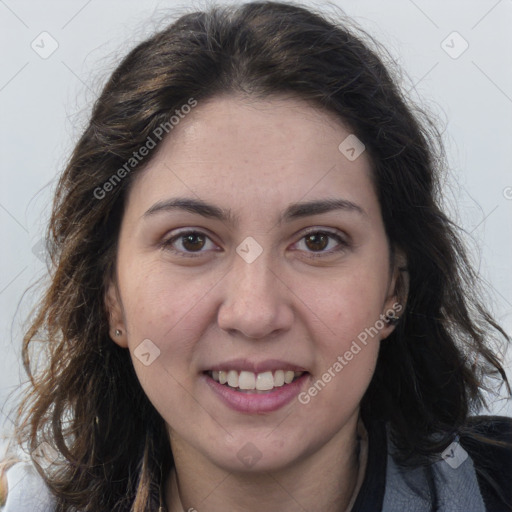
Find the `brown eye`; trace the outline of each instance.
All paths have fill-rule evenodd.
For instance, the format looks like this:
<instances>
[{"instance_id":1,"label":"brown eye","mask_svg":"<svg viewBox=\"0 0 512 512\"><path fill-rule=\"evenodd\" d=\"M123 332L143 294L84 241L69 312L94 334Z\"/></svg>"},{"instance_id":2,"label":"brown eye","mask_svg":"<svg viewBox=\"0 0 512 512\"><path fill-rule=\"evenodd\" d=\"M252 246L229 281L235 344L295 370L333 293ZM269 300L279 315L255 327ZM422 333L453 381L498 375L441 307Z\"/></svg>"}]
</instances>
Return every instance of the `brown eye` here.
<instances>
[{"instance_id":1,"label":"brown eye","mask_svg":"<svg viewBox=\"0 0 512 512\"><path fill-rule=\"evenodd\" d=\"M335 232L321 230L317 230L304 234L302 237L295 245L295 249L303 252L309 257L327 257L335 255L350 248L350 243L341 235Z\"/></svg>"},{"instance_id":2,"label":"brown eye","mask_svg":"<svg viewBox=\"0 0 512 512\"><path fill-rule=\"evenodd\" d=\"M188 231L183 231L162 242L162 247L180 256L189 257L198 257L212 251L219 250L207 234L199 231Z\"/></svg>"},{"instance_id":3,"label":"brown eye","mask_svg":"<svg viewBox=\"0 0 512 512\"><path fill-rule=\"evenodd\" d=\"M204 246L206 241L206 237L200 233L196 233L192 232L182 236L182 246L188 251L196 251L201 250Z\"/></svg>"},{"instance_id":4,"label":"brown eye","mask_svg":"<svg viewBox=\"0 0 512 512\"><path fill-rule=\"evenodd\" d=\"M310 250L315 251L320 251L324 250L327 246L330 238L326 233L319 232L311 234L305 236L305 241L306 245Z\"/></svg>"}]
</instances>

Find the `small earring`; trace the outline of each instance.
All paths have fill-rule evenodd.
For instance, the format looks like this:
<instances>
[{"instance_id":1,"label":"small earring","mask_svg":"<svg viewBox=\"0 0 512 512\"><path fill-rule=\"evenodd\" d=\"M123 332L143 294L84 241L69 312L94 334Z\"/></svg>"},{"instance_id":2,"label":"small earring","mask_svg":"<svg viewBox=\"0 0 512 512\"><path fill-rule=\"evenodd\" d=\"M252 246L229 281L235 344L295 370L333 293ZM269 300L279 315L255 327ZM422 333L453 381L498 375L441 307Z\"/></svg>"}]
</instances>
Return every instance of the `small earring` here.
<instances>
[{"instance_id":1,"label":"small earring","mask_svg":"<svg viewBox=\"0 0 512 512\"><path fill-rule=\"evenodd\" d=\"M115 331L115 335L117 336L121 336L122 332L120 329L116 329Z\"/></svg>"},{"instance_id":2,"label":"small earring","mask_svg":"<svg viewBox=\"0 0 512 512\"><path fill-rule=\"evenodd\" d=\"M386 320L387 323L391 325L395 325L399 322L400 318L399 316L386 316L385 320Z\"/></svg>"}]
</instances>

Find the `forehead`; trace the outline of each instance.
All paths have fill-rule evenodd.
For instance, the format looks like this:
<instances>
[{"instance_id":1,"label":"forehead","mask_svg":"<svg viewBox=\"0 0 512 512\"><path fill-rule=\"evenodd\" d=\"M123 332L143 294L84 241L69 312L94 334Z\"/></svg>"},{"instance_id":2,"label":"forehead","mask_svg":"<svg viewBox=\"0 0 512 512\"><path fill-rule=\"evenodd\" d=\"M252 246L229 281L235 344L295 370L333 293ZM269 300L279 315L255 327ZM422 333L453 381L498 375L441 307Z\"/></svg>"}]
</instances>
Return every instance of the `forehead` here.
<instances>
[{"instance_id":1,"label":"forehead","mask_svg":"<svg viewBox=\"0 0 512 512\"><path fill-rule=\"evenodd\" d=\"M349 159L340 149L340 144L354 135L335 115L320 109L302 100L276 97L264 101L230 96L220 96L199 104L188 114L182 117L161 145L147 166L136 178L132 186L129 203L137 202L146 206L173 195L178 196L189 195L209 201L219 199L235 209L251 205L261 207L269 203L283 208L286 203L341 195L346 200L366 202L367 208L375 206L375 197L371 177L371 163L365 152L355 159Z\"/></svg>"}]
</instances>

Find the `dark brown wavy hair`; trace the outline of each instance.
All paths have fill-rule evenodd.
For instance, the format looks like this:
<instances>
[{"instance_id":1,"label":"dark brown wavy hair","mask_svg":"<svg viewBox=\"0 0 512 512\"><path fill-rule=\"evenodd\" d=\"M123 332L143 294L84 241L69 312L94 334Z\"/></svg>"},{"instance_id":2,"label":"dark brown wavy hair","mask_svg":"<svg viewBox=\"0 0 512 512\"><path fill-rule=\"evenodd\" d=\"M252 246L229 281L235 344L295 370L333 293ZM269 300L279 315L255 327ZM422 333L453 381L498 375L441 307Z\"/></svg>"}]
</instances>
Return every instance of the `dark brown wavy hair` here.
<instances>
[{"instance_id":1,"label":"dark brown wavy hair","mask_svg":"<svg viewBox=\"0 0 512 512\"><path fill-rule=\"evenodd\" d=\"M388 422L403 463L421 463L452 441L455 432L463 429L469 415L480 409L487 380L493 376L508 384L493 342L510 341L477 297L478 279L469 263L457 228L440 209L440 178L445 160L438 128L403 95L377 44L342 15L319 14L293 3L255 2L186 14L133 49L114 71L94 105L91 117L58 183L47 238L52 277L23 341L23 361L30 378L30 387L19 410L19 441L31 451L44 440L58 452L60 462L44 473L47 484L58 499L58 512L147 512L159 509L161 488L174 463L164 422L141 389L128 352L111 341L105 301L106 284L112 276L123 204L134 177L148 165L149 156L99 199L97 191L125 164L155 130L193 97L198 103L221 94L241 93L258 99L281 95L304 99L336 115L363 141L373 166L373 177L390 246L407 256L408 290L407 305L396 329L381 347L375 374L361 405L365 419ZM46 364L35 365L36 347L44 349Z\"/></svg>"}]
</instances>

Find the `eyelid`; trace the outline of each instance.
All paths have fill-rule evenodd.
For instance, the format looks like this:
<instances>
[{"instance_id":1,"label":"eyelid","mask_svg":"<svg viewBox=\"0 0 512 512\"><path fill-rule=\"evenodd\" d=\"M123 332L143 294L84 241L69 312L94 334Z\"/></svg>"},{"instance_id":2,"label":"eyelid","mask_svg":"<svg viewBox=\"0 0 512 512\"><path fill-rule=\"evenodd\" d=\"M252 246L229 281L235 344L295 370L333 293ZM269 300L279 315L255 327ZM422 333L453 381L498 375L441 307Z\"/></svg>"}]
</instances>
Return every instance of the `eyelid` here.
<instances>
[{"instance_id":1,"label":"eyelid","mask_svg":"<svg viewBox=\"0 0 512 512\"><path fill-rule=\"evenodd\" d=\"M198 257L210 251L183 251L174 248L173 244L182 237L189 234L197 234L202 235L218 247L218 244L214 241L212 236L203 228L188 227L177 228L171 232L172 234L164 238L159 245L162 249L170 251L175 254L185 257Z\"/></svg>"},{"instance_id":2,"label":"eyelid","mask_svg":"<svg viewBox=\"0 0 512 512\"><path fill-rule=\"evenodd\" d=\"M348 237L348 235L344 234L341 230L334 228L325 227L319 226L312 226L304 229L306 230L302 231L301 230L302 236L304 236L311 233L319 233L317 232L335 235L342 237Z\"/></svg>"},{"instance_id":3,"label":"eyelid","mask_svg":"<svg viewBox=\"0 0 512 512\"><path fill-rule=\"evenodd\" d=\"M299 239L292 245L295 245L302 241L309 234L321 233L325 234L335 239L339 244L337 248L326 251L306 251L306 252L310 258L325 257L331 256L349 248L352 244L349 236L342 232L333 228L328 228L317 226L308 228L304 231L302 231Z\"/></svg>"}]
</instances>

